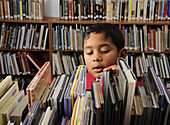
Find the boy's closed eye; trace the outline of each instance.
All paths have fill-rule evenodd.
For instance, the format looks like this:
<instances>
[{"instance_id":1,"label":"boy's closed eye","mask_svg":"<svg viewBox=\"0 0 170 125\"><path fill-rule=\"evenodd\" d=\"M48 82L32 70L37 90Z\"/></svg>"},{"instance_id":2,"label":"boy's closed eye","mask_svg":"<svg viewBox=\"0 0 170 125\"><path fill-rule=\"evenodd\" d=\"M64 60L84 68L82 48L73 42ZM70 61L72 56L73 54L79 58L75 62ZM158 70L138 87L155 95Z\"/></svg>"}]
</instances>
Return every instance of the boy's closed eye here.
<instances>
[{"instance_id":1,"label":"boy's closed eye","mask_svg":"<svg viewBox=\"0 0 170 125\"><path fill-rule=\"evenodd\" d=\"M111 50L104 50L100 52L103 54L105 54L109 52Z\"/></svg>"}]
</instances>

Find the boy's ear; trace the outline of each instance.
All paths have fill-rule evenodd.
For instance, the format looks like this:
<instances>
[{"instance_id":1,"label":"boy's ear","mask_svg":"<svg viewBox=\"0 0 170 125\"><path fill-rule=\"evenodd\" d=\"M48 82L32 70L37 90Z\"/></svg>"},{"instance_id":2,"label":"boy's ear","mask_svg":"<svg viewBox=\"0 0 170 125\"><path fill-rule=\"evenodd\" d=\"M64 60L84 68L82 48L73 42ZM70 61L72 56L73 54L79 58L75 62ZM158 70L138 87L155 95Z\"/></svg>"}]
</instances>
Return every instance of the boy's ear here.
<instances>
[{"instance_id":1,"label":"boy's ear","mask_svg":"<svg viewBox=\"0 0 170 125\"><path fill-rule=\"evenodd\" d=\"M125 58L127 54L127 49L124 48L120 50L119 53L119 57Z\"/></svg>"}]
</instances>

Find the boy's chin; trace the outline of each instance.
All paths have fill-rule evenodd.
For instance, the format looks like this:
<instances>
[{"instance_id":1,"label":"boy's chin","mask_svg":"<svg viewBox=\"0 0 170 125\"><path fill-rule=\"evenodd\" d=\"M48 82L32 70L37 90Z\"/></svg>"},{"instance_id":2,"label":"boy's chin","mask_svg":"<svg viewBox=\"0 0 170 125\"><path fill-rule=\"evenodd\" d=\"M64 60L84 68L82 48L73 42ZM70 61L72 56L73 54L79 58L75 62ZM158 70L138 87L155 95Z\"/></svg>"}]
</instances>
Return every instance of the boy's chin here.
<instances>
[{"instance_id":1,"label":"boy's chin","mask_svg":"<svg viewBox=\"0 0 170 125\"><path fill-rule=\"evenodd\" d=\"M94 74L94 76L95 78L100 79L100 74Z\"/></svg>"}]
</instances>

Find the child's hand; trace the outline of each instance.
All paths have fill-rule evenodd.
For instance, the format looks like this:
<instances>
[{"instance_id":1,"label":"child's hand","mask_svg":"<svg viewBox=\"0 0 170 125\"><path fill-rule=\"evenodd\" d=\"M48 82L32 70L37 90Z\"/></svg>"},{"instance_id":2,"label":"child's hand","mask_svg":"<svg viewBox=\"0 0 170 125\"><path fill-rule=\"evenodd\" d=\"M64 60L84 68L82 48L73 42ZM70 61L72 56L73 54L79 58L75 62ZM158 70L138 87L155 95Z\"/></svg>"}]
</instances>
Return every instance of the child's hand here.
<instances>
[{"instance_id":1,"label":"child's hand","mask_svg":"<svg viewBox=\"0 0 170 125\"><path fill-rule=\"evenodd\" d=\"M110 71L112 73L110 74L115 74L117 70L118 72L119 70L119 66L117 65L114 65L107 67L103 69L103 72L99 75L101 75L106 71Z\"/></svg>"}]
</instances>

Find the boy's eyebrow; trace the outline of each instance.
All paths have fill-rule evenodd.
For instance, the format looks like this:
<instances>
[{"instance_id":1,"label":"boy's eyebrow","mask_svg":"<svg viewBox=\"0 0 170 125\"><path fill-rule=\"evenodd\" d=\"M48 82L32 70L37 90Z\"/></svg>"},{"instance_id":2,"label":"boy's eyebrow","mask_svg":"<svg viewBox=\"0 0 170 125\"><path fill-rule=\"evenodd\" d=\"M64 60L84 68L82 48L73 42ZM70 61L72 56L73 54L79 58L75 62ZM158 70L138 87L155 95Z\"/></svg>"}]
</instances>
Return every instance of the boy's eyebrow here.
<instances>
[{"instance_id":1,"label":"boy's eyebrow","mask_svg":"<svg viewBox=\"0 0 170 125\"><path fill-rule=\"evenodd\" d=\"M110 45L108 44L104 44L106 43L99 45L99 47L107 46L110 47ZM87 48L92 48L92 46L85 46L85 50Z\"/></svg>"}]
</instances>

